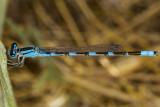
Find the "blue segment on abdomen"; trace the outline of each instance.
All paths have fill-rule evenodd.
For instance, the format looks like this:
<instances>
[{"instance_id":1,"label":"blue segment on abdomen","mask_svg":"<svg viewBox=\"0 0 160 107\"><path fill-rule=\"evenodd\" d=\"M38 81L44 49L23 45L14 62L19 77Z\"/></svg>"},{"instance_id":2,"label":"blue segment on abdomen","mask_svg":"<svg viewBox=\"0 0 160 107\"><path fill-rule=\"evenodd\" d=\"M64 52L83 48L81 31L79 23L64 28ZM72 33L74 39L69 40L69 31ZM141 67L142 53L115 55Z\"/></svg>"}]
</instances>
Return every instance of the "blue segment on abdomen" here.
<instances>
[{"instance_id":1,"label":"blue segment on abdomen","mask_svg":"<svg viewBox=\"0 0 160 107\"><path fill-rule=\"evenodd\" d=\"M128 56L128 52L126 52L125 55Z\"/></svg>"},{"instance_id":2,"label":"blue segment on abdomen","mask_svg":"<svg viewBox=\"0 0 160 107\"><path fill-rule=\"evenodd\" d=\"M68 54L69 56L72 55L77 55L76 52L69 52Z\"/></svg>"},{"instance_id":3,"label":"blue segment on abdomen","mask_svg":"<svg viewBox=\"0 0 160 107\"><path fill-rule=\"evenodd\" d=\"M109 57L110 56L114 55L114 52L108 52Z\"/></svg>"},{"instance_id":4,"label":"blue segment on abdomen","mask_svg":"<svg viewBox=\"0 0 160 107\"><path fill-rule=\"evenodd\" d=\"M154 52L155 51L141 51L141 56L156 56Z\"/></svg>"},{"instance_id":5,"label":"blue segment on abdomen","mask_svg":"<svg viewBox=\"0 0 160 107\"><path fill-rule=\"evenodd\" d=\"M88 56L89 55L96 55L96 52L89 52Z\"/></svg>"}]
</instances>

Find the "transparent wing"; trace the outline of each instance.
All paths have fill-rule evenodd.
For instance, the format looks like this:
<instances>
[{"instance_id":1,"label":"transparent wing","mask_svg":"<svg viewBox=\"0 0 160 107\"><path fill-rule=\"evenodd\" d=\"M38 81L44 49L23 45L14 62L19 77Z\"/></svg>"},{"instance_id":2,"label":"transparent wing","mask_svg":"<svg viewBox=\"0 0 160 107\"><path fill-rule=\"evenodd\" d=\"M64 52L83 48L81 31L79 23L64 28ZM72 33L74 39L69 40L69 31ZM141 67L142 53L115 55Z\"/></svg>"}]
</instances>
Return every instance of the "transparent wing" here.
<instances>
[{"instance_id":1,"label":"transparent wing","mask_svg":"<svg viewBox=\"0 0 160 107\"><path fill-rule=\"evenodd\" d=\"M62 47L48 48L40 48L40 50L47 52L118 52L123 50L123 47L121 45L117 44L103 44L99 45L95 45L87 46L73 47Z\"/></svg>"}]
</instances>

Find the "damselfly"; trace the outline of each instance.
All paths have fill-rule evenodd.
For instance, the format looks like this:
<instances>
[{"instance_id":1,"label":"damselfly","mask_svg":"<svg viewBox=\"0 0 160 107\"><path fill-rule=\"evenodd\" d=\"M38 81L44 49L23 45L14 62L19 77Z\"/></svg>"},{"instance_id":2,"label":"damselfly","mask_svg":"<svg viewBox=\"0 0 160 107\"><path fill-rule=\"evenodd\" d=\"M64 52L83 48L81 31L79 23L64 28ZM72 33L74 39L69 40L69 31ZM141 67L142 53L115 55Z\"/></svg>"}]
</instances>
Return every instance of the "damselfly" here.
<instances>
[{"instance_id":1,"label":"damselfly","mask_svg":"<svg viewBox=\"0 0 160 107\"><path fill-rule=\"evenodd\" d=\"M123 51L123 47L122 46L118 44L98 45L87 46L75 47L59 47L41 48L32 46L20 48L16 48L19 46L15 43L12 43L11 47L8 52L10 57L13 58L18 59L17 64L18 66L23 67L24 65L25 58L30 57L37 57L54 56L77 56L81 55L86 56L97 56L101 55L106 56L157 56L158 54L158 52L154 51L132 51L126 52L128 51Z\"/></svg>"}]
</instances>

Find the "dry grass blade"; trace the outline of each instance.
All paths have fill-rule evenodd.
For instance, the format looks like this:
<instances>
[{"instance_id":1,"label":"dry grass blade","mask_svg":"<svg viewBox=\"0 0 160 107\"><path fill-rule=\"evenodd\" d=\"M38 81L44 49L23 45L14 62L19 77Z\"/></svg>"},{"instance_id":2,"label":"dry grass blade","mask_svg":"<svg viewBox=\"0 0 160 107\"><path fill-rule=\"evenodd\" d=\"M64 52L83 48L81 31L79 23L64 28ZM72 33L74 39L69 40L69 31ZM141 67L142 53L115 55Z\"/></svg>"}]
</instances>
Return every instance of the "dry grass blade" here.
<instances>
[{"instance_id":1,"label":"dry grass blade","mask_svg":"<svg viewBox=\"0 0 160 107\"><path fill-rule=\"evenodd\" d=\"M70 29L71 32L73 37L77 43L78 45L82 45L83 44L84 46L85 42L82 35L81 34L77 26L70 13L68 8L67 7L67 6L63 0L55 0L55 2L60 12L63 17L63 18L67 24L69 29Z\"/></svg>"},{"instance_id":2,"label":"dry grass blade","mask_svg":"<svg viewBox=\"0 0 160 107\"><path fill-rule=\"evenodd\" d=\"M6 51L1 41L0 42L0 78L1 84L3 95L3 100L4 98L3 102L4 101L2 105L6 107L16 107L16 101L15 101L13 93L12 88L8 74L7 67L7 62ZM0 3L0 15L1 13L0 22L0 38L2 33L3 27L5 16L6 10L8 1L6 0L1 0Z\"/></svg>"},{"instance_id":3,"label":"dry grass blade","mask_svg":"<svg viewBox=\"0 0 160 107\"><path fill-rule=\"evenodd\" d=\"M105 96L120 100L122 101L135 103L136 101L136 99L131 96L124 93L120 91L113 89L105 87L102 86L90 81L86 80L83 79L78 77L79 76L74 76L69 74L69 76L66 72L65 74L66 74L65 77L66 75L66 80L76 85L78 85L82 87L92 91L95 92L99 93ZM61 64L57 66L59 67L57 68L62 69L62 65L64 70L65 67L65 71L68 72L72 71L66 66L62 64Z\"/></svg>"},{"instance_id":4,"label":"dry grass blade","mask_svg":"<svg viewBox=\"0 0 160 107\"><path fill-rule=\"evenodd\" d=\"M155 14L159 12L160 12L160 8L159 4L160 6L160 1L159 1L155 3L150 6L146 11L139 15L138 15L132 19L131 23L127 23L129 24L124 26L126 27L123 28L125 32L132 30L133 28L140 24L144 23L145 22L154 16L155 18Z\"/></svg>"},{"instance_id":5,"label":"dry grass blade","mask_svg":"<svg viewBox=\"0 0 160 107\"><path fill-rule=\"evenodd\" d=\"M0 62L0 76L1 82L3 93L4 100L5 102L5 106L8 107L16 107L16 104L13 93L12 88L8 74L7 67L7 62L6 58L7 60L6 53L5 49L2 43L0 41L0 50L1 48L0 55L1 59L0 60L1 64Z\"/></svg>"}]
</instances>

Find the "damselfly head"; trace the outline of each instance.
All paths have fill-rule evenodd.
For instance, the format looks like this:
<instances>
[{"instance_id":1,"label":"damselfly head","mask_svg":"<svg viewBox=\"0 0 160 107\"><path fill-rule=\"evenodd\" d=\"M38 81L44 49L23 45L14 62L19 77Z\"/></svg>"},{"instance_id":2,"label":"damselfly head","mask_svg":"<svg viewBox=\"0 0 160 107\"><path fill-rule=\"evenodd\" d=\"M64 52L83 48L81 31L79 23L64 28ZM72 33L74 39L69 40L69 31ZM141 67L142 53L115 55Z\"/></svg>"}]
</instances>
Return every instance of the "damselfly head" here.
<instances>
[{"instance_id":1,"label":"damselfly head","mask_svg":"<svg viewBox=\"0 0 160 107\"><path fill-rule=\"evenodd\" d=\"M17 51L16 53L17 45L17 43L13 43L12 42L11 47L8 52L8 53L10 57L15 58L16 56Z\"/></svg>"}]
</instances>

